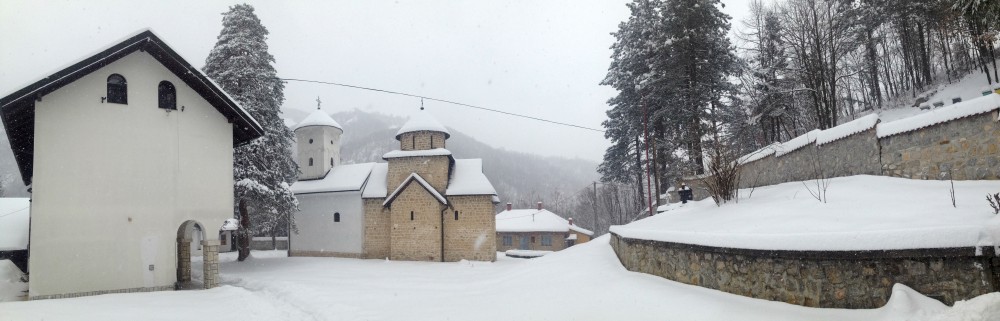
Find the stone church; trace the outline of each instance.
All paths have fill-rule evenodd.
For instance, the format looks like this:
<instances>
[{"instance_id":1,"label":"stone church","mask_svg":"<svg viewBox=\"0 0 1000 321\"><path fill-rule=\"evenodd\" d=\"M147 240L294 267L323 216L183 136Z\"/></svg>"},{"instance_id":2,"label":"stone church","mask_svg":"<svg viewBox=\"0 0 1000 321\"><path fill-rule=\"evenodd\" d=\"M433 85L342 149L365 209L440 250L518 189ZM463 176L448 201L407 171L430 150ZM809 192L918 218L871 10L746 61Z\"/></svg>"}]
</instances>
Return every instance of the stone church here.
<instances>
[{"instance_id":1,"label":"stone church","mask_svg":"<svg viewBox=\"0 0 1000 321\"><path fill-rule=\"evenodd\" d=\"M493 207L499 201L495 190L482 171L482 159L456 159L446 147L450 132L424 110L418 111L399 129L395 137L400 147L381 156L387 163L340 164L340 140L344 128L319 108L293 128L296 136L301 177L292 187L299 201L300 211L294 215L298 231L289 233L289 256L326 256L402 260L435 261L452 261L467 260L494 261L496 257L496 234Z\"/></svg>"}]
</instances>

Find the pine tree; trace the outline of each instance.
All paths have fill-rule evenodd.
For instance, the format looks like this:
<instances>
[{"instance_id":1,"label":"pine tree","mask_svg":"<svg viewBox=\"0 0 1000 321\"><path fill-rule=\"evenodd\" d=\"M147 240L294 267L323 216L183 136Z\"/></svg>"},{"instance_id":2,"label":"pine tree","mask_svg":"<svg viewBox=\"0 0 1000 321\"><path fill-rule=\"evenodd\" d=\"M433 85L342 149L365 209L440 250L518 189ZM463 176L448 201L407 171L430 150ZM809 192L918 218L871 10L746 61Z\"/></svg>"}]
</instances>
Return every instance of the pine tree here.
<instances>
[{"instance_id":1,"label":"pine tree","mask_svg":"<svg viewBox=\"0 0 1000 321\"><path fill-rule=\"evenodd\" d=\"M243 4L230 7L229 11L223 14L223 27L216 44L206 60L204 72L245 108L264 128L265 134L260 139L234 149L235 215L242 221L238 233L239 260L243 261L249 254L249 241L253 235L269 232L288 226L295 227L290 215L298 210L298 202L288 186L297 178L298 167L291 157L293 134L284 124L279 115L283 100L283 84L276 76L276 72L272 65L274 58L268 51L266 40L268 32L255 14L252 6Z\"/></svg>"}]
</instances>

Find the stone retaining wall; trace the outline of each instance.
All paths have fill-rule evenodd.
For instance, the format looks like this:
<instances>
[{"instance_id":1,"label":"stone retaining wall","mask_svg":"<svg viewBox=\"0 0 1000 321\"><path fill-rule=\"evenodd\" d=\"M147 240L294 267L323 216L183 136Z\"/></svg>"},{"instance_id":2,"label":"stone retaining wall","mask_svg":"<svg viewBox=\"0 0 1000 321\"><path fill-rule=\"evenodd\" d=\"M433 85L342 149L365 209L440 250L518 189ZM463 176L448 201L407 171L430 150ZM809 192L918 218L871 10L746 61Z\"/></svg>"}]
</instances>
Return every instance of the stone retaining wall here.
<instances>
[{"instance_id":1,"label":"stone retaining wall","mask_svg":"<svg viewBox=\"0 0 1000 321\"><path fill-rule=\"evenodd\" d=\"M621 262L628 270L655 275L679 282L745 296L812 307L835 308L875 308L885 305L895 283L904 284L919 292L948 304L997 291L1000 275L1000 260L995 255L992 247L984 249L978 257L974 248L929 249L874 251L777 251L722 248L624 238L612 233L611 244Z\"/></svg>"}]
</instances>

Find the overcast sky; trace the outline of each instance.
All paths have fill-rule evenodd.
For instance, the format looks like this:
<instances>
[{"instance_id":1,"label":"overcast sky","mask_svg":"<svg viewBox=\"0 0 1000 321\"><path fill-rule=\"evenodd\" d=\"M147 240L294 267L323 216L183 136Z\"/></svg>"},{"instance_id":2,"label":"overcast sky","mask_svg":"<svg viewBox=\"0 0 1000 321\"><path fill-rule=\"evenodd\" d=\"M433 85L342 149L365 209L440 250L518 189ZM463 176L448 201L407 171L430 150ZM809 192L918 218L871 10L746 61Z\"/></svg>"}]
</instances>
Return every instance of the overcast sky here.
<instances>
[{"instance_id":1,"label":"overcast sky","mask_svg":"<svg viewBox=\"0 0 1000 321\"><path fill-rule=\"evenodd\" d=\"M270 34L268 42L280 77L335 82L417 94L599 129L606 116L607 101L616 91L600 84L610 63L611 34L629 14L625 0L497 1L153 1L42 1L1 0L0 5L0 96L10 93L57 70L142 29L150 28L194 66L201 68L221 29L221 14L232 4L250 2ZM551 124L429 101L424 106L443 124L498 147L535 154L582 158L598 162L609 144L603 133ZM317 96L321 97L324 110L332 113L354 109L406 116L418 110L421 102L417 99L324 85L289 82L285 89L285 108L314 110ZM727 0L725 11L739 20L746 8L744 1Z\"/></svg>"}]
</instances>

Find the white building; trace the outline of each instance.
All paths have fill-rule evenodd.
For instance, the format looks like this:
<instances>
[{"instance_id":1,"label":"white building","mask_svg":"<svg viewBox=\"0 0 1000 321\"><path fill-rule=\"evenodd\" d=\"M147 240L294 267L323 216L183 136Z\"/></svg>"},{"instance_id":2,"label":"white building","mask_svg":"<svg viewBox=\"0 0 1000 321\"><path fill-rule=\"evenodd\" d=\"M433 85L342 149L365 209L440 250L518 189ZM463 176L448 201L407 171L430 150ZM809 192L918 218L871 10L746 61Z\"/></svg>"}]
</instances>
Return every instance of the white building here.
<instances>
[{"instance_id":1,"label":"white building","mask_svg":"<svg viewBox=\"0 0 1000 321\"><path fill-rule=\"evenodd\" d=\"M233 148L263 135L262 127L230 97L150 31L143 31L0 99L0 113L24 183L31 192L31 221L29 234L29 298L34 299L173 289L190 279L190 242L200 238L205 257L205 287L217 284L217 237L215 233L233 212Z\"/></svg>"}]
</instances>

